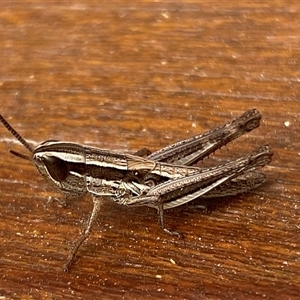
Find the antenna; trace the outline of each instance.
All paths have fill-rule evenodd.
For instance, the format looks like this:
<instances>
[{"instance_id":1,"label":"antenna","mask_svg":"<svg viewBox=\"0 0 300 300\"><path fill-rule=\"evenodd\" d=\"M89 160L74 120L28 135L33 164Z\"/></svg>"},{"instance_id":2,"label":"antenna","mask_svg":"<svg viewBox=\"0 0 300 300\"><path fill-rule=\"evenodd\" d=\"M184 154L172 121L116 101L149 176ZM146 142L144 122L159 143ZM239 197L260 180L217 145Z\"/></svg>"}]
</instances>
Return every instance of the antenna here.
<instances>
[{"instance_id":1,"label":"antenna","mask_svg":"<svg viewBox=\"0 0 300 300\"><path fill-rule=\"evenodd\" d=\"M21 136L4 118L0 113L0 120L2 123L13 136L26 148L32 153L33 153L33 149L32 148ZM12 150L10 150L11 153L17 156L31 161L31 158L22 154L19 154L19 153Z\"/></svg>"}]
</instances>

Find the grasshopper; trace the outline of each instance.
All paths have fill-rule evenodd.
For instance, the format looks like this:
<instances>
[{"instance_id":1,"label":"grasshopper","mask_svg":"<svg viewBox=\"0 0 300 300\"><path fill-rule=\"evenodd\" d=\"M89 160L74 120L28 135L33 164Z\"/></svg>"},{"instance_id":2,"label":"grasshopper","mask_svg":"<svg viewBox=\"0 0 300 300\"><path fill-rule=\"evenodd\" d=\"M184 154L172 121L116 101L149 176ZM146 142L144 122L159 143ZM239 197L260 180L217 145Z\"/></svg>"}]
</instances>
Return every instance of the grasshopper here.
<instances>
[{"instance_id":1,"label":"grasshopper","mask_svg":"<svg viewBox=\"0 0 300 300\"><path fill-rule=\"evenodd\" d=\"M202 134L177 142L152 153L146 148L140 150L133 154L126 154L64 141L49 140L42 143L33 149L0 114L0 120L12 135L30 152L30 157L10 149L11 153L34 164L39 172L51 185L65 196L65 200L69 197L78 197L88 193L92 196L93 208L80 236L71 250L63 270L68 271L74 260L77 252L81 245L88 237L101 206L103 198L109 198L119 204L129 206L147 206L157 209L158 215L158 221L163 231L169 234L180 236L178 232L168 229L164 223L164 210L170 209L199 198L205 199L235 195L257 187L265 181L265 175L257 170L268 164L271 160L273 153L269 146L265 145L237 159L209 168L201 168L194 166L205 157L235 139L259 126L261 115L256 109L251 109L229 123Z\"/></svg>"}]
</instances>

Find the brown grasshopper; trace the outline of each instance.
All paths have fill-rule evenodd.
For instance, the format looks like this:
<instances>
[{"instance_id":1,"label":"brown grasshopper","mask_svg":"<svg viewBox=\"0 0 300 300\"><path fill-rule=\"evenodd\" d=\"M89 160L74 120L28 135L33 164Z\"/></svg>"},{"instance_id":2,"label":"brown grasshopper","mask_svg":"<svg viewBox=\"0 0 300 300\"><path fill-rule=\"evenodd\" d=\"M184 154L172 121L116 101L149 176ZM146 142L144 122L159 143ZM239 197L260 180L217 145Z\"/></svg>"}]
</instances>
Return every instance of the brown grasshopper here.
<instances>
[{"instance_id":1,"label":"brown grasshopper","mask_svg":"<svg viewBox=\"0 0 300 300\"><path fill-rule=\"evenodd\" d=\"M262 184L265 180L265 175L256 170L270 163L273 153L268 145L262 146L250 153L235 160L210 168L201 168L192 166L219 148L238 137L258 127L262 115L255 109L251 109L225 125L204 133L168 146L152 153L147 149L142 149L133 155L125 154L69 142L48 140L40 144L34 149L23 139L0 114L0 120L7 129L30 151L31 155L27 156L11 150L12 154L30 161L35 165L42 176L55 188L67 197L78 197L88 193L92 195L93 203L92 211L81 235L72 249L63 270L67 271L71 265L80 246L88 237L104 197L114 200L116 203L128 206L149 206L157 209L159 224L166 233L179 235L179 233L166 228L164 224L164 210L169 209L199 198L207 199L215 197L235 195L252 189Z\"/></svg>"}]
</instances>

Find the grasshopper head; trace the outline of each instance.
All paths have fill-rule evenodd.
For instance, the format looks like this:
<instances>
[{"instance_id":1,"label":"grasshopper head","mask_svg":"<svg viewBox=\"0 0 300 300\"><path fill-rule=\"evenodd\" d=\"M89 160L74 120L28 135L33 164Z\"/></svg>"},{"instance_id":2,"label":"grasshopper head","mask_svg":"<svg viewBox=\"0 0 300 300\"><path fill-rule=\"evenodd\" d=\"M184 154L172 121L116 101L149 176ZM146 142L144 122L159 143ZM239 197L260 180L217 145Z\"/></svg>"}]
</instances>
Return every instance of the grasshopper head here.
<instances>
[{"instance_id":1,"label":"grasshopper head","mask_svg":"<svg viewBox=\"0 0 300 300\"><path fill-rule=\"evenodd\" d=\"M42 143L34 149L32 160L36 166L41 175L61 192L73 196L80 196L86 192L86 167L84 146L73 143L49 140Z\"/></svg>"},{"instance_id":2,"label":"grasshopper head","mask_svg":"<svg viewBox=\"0 0 300 300\"><path fill-rule=\"evenodd\" d=\"M31 162L35 165L42 176L53 186L62 193L73 196L80 196L86 192L85 173L86 173L85 164L85 156L84 149L82 146L72 143L62 142L50 140L42 143L34 149L21 137L4 118L0 114L0 120L3 124L24 147L30 151L31 155L29 156L19 153L13 150L10 150L11 153L23 159L25 159Z\"/></svg>"}]
</instances>

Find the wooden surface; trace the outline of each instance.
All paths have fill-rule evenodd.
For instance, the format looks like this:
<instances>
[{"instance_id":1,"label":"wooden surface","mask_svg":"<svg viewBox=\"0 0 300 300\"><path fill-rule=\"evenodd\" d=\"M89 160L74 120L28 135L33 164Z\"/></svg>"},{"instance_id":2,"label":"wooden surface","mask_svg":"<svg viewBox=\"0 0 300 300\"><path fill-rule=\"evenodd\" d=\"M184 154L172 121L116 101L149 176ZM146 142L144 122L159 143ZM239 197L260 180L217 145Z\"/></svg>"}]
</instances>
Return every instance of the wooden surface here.
<instances>
[{"instance_id":1,"label":"wooden surface","mask_svg":"<svg viewBox=\"0 0 300 300\"><path fill-rule=\"evenodd\" d=\"M204 166L213 165L242 155L267 142L275 152L271 165L265 169L268 177L267 183L252 193L213 202L208 214L191 204L166 212L166 222L169 227L184 233L184 240L162 234L157 224L156 212L149 208L127 209L107 200L89 239L80 249L76 263L68 274L61 270L74 240L78 236L91 208L91 199L87 197L73 201L66 209L48 201L50 196L57 196L29 163L9 154L9 148L28 153L4 128L0 127L0 269L0 299L159 299L297 299L300 294L300 178L299 174L300 136L300 41L300 1L274 1L200 1L136 2L124 1L95 3L90 1L70 2L18 2L2 1L0 5L0 111L23 137L33 144L49 139L67 140L130 153L144 147L155 150L175 141L200 133L227 122L254 106L264 115L261 127L227 146L203 162Z\"/></svg>"}]
</instances>

